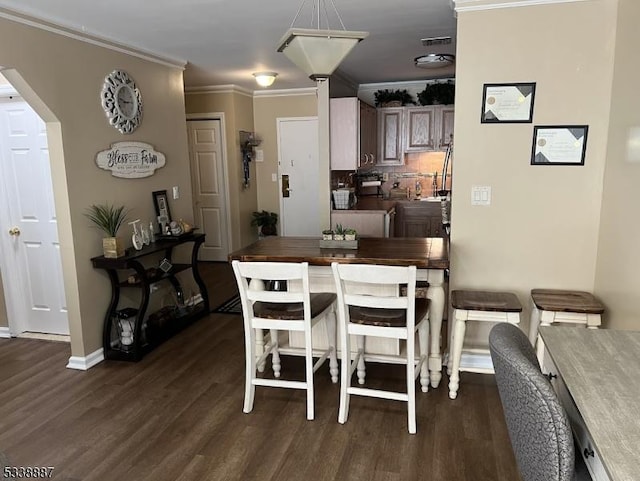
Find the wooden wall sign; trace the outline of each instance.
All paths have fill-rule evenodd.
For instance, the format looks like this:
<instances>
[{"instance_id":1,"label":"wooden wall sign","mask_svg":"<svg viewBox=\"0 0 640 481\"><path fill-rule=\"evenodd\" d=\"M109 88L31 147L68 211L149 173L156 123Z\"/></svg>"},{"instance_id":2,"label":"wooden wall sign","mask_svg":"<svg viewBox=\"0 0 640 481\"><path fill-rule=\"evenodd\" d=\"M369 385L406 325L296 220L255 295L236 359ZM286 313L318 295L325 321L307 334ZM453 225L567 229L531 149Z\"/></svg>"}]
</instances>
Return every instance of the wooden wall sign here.
<instances>
[{"instance_id":1,"label":"wooden wall sign","mask_svg":"<svg viewBox=\"0 0 640 481\"><path fill-rule=\"evenodd\" d=\"M154 174L156 169L163 167L165 164L165 156L162 152L155 151L152 145L141 142L127 141L129 142L117 142L112 144L110 149L99 152L96 156L96 164L102 169L111 171L113 176L124 178L141 178L150 176Z\"/></svg>"}]
</instances>

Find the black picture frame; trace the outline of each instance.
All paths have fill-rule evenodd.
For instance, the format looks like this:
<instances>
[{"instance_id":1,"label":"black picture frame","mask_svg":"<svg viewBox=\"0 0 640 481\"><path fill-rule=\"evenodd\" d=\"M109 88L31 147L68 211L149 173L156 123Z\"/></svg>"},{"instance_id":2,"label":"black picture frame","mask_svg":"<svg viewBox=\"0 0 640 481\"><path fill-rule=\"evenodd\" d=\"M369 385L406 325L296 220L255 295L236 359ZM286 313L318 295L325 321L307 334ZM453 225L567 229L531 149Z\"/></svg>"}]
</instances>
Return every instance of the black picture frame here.
<instances>
[{"instance_id":1,"label":"black picture frame","mask_svg":"<svg viewBox=\"0 0 640 481\"><path fill-rule=\"evenodd\" d=\"M156 215L157 216L163 216L163 215L167 217L167 223L171 223L171 217L168 199L167 190L153 191L152 193Z\"/></svg>"},{"instance_id":2,"label":"black picture frame","mask_svg":"<svg viewBox=\"0 0 640 481\"><path fill-rule=\"evenodd\" d=\"M481 112L481 124L532 123L535 98L536 86L536 82L520 82L518 83L488 83L483 85L483 90ZM487 106L496 106L491 109ZM519 100L524 97L524 102ZM529 100L526 99L530 96Z\"/></svg>"},{"instance_id":3,"label":"black picture frame","mask_svg":"<svg viewBox=\"0 0 640 481\"><path fill-rule=\"evenodd\" d=\"M534 127L531 156L531 165L551 165L574 166L583 166L585 161L588 133L588 125L541 125Z\"/></svg>"}]
</instances>

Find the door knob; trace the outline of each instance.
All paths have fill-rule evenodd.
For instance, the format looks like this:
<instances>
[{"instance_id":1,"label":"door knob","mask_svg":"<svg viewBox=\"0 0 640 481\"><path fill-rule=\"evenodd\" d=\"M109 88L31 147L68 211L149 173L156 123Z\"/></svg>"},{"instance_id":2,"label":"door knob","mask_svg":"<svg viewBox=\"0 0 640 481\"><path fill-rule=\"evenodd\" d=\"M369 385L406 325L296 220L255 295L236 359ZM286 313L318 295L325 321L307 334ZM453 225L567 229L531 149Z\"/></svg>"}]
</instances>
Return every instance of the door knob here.
<instances>
[{"instance_id":1,"label":"door knob","mask_svg":"<svg viewBox=\"0 0 640 481\"><path fill-rule=\"evenodd\" d=\"M19 228L17 227L15 227L9 230L9 235L14 236L19 236L20 234L21 233Z\"/></svg>"}]
</instances>

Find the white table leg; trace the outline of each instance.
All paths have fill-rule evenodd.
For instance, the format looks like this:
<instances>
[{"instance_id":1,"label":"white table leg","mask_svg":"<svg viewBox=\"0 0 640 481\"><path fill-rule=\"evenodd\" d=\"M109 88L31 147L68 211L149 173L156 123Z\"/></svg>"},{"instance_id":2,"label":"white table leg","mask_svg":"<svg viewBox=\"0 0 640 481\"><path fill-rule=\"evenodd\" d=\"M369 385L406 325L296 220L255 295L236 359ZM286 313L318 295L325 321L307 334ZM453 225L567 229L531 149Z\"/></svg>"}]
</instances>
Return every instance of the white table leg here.
<instances>
[{"instance_id":1,"label":"white table leg","mask_svg":"<svg viewBox=\"0 0 640 481\"><path fill-rule=\"evenodd\" d=\"M427 272L427 279L429 286L427 290L427 298L430 299L430 313L429 317L430 323L430 339L429 366L431 385L433 388L437 388L442 378L442 358L440 340L441 329L445 306L444 279L444 270L434 269L429 269Z\"/></svg>"}]
</instances>

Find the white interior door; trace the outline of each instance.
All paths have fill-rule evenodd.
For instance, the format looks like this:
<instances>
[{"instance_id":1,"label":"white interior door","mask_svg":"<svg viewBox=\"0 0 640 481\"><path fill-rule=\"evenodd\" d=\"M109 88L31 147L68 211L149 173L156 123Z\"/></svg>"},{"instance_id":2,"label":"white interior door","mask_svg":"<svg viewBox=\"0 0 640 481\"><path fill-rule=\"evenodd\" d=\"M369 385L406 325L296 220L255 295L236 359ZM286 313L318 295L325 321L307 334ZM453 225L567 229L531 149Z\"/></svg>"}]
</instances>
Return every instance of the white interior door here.
<instances>
[{"instance_id":1,"label":"white interior door","mask_svg":"<svg viewBox=\"0 0 640 481\"><path fill-rule=\"evenodd\" d=\"M45 124L25 101L15 98L0 98L0 218L0 265L9 315L9 326L13 336L26 331L53 334L69 334L69 329L56 218Z\"/></svg>"},{"instance_id":2,"label":"white interior door","mask_svg":"<svg viewBox=\"0 0 640 481\"><path fill-rule=\"evenodd\" d=\"M279 173L281 234L285 236L319 236L321 231L319 201L319 163L318 122L315 116L306 118L284 119L277 119L279 161L278 166Z\"/></svg>"},{"instance_id":3,"label":"white interior door","mask_svg":"<svg viewBox=\"0 0 640 481\"><path fill-rule=\"evenodd\" d=\"M199 252L199 259L210 261L226 261L229 253L228 197L227 184L222 145L221 120L190 120L187 122L189 141L189 151L191 170L195 223L206 235L206 239Z\"/></svg>"}]
</instances>

